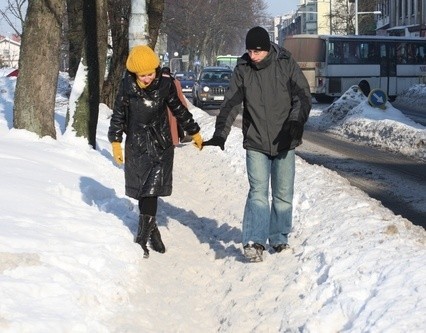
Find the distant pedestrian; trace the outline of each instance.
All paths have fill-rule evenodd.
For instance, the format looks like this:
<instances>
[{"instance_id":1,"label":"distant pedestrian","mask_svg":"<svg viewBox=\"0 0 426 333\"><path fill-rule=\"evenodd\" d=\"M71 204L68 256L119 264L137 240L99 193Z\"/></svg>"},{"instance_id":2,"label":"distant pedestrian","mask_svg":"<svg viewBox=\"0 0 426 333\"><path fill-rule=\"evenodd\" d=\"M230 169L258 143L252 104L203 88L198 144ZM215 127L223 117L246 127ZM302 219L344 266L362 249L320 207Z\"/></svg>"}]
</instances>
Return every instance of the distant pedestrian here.
<instances>
[{"instance_id":1,"label":"distant pedestrian","mask_svg":"<svg viewBox=\"0 0 426 333\"><path fill-rule=\"evenodd\" d=\"M261 27L253 27L246 35L246 53L239 59L232 75L230 85L216 120L215 131L211 139L204 142L203 146L219 146L223 151L225 142L238 113L237 105L243 102L243 146L246 150L246 161L248 178L250 187L245 206L242 230L242 239L244 254L249 261L262 261L267 242L277 253L288 248L288 237L292 227L292 217L295 168L295 148L302 143L303 129L311 110L311 97L308 83L297 63L288 51L271 42L267 31ZM272 192L272 202L269 204L269 186Z\"/></svg>"},{"instance_id":2,"label":"distant pedestrian","mask_svg":"<svg viewBox=\"0 0 426 333\"><path fill-rule=\"evenodd\" d=\"M170 196L172 192L172 175L174 151L167 111L168 107L184 130L191 135L193 141L198 149L202 149L202 140L199 126L194 120L192 115L179 99L175 84L170 76L165 76L161 74L159 58L152 49L145 45L135 46L130 52L126 64L127 70L121 82L115 102L110 124L108 135L109 140L112 144L113 156L116 163L120 165L125 161L125 183L126 195L138 200L140 214L138 230L134 241L140 244L146 258L150 254L146 244L150 240L152 249L163 254L166 250L156 223L158 196ZM126 135L124 161L121 144L124 132Z\"/></svg>"}]
</instances>

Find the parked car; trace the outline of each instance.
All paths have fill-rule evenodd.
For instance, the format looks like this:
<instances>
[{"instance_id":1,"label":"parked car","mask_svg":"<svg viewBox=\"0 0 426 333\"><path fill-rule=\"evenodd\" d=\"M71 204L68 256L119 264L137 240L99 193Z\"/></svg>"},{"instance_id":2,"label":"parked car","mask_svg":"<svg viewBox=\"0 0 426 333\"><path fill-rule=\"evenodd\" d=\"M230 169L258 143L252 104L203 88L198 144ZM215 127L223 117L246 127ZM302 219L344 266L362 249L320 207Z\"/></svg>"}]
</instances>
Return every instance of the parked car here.
<instances>
[{"instance_id":1,"label":"parked car","mask_svg":"<svg viewBox=\"0 0 426 333\"><path fill-rule=\"evenodd\" d=\"M192 91L194 84L196 75L192 72L176 72L174 76L176 78L175 79L179 80L182 87L182 91L183 93L188 99L192 98Z\"/></svg>"},{"instance_id":2,"label":"parked car","mask_svg":"<svg viewBox=\"0 0 426 333\"><path fill-rule=\"evenodd\" d=\"M195 82L193 87L192 94L193 104L198 107L202 107L206 105L220 105L224 99L224 95L229 86L230 80L232 74L232 70L227 67L205 67L199 74Z\"/></svg>"}]
</instances>

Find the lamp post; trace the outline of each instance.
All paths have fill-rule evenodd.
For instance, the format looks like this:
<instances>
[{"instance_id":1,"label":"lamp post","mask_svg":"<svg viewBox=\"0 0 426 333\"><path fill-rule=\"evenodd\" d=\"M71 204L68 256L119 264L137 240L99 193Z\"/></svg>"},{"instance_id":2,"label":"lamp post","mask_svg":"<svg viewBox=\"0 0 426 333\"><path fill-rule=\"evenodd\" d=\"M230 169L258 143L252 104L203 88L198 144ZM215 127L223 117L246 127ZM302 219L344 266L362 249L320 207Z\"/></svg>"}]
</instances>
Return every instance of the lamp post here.
<instances>
[{"instance_id":1,"label":"lamp post","mask_svg":"<svg viewBox=\"0 0 426 333\"><path fill-rule=\"evenodd\" d=\"M178 61L182 59L182 58L177 57L179 56L179 53L178 52L174 52L173 54L174 58L171 58L170 61L170 72L173 73L174 71L174 67L178 67L173 65L174 61Z\"/></svg>"},{"instance_id":2,"label":"lamp post","mask_svg":"<svg viewBox=\"0 0 426 333\"><path fill-rule=\"evenodd\" d=\"M358 25L358 15L365 14L373 14L380 15L382 14L381 11L365 12L358 12L358 0L355 0L355 35L357 35L359 34Z\"/></svg>"}]
</instances>

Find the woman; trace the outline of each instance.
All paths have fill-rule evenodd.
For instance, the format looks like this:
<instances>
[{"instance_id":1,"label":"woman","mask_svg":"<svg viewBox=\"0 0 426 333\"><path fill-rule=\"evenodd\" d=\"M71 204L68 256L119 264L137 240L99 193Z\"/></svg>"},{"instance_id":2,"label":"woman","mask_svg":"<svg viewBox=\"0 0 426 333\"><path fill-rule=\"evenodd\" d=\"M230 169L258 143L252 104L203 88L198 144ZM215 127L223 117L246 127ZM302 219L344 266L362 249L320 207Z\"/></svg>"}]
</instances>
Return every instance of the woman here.
<instances>
[{"instance_id":1,"label":"woman","mask_svg":"<svg viewBox=\"0 0 426 333\"><path fill-rule=\"evenodd\" d=\"M140 213L138 230L134 241L141 245L146 259L149 255L147 244L149 238L152 247L156 252L164 253L165 249L156 222L157 205L159 196L169 196L172 192L172 173L174 152L167 112L168 107L184 130L191 135L194 144L198 149L202 149L202 138L199 133L200 127L193 119L192 115L179 99L175 86L171 78L161 75L159 58L152 49L145 45L135 46L130 52L126 64L127 69L122 80L115 102L110 124L108 135L109 140L112 144L113 157L117 164L121 165L123 161L121 144L124 132L126 134L125 149L125 183L126 195L138 200Z\"/></svg>"}]
</instances>

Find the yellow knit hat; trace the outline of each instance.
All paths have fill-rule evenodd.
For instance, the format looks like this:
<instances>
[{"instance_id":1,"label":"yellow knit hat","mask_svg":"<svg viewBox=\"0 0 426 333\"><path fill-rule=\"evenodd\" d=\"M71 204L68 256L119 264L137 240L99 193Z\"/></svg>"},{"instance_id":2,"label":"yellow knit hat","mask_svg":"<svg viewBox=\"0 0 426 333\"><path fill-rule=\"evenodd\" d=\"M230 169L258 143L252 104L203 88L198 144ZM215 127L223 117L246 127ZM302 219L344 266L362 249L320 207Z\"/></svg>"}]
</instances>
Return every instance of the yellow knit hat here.
<instances>
[{"instance_id":1,"label":"yellow knit hat","mask_svg":"<svg viewBox=\"0 0 426 333\"><path fill-rule=\"evenodd\" d=\"M160 61L158 56L149 46L145 45L139 45L132 48L127 59L126 66L127 70L133 73L140 75L145 75L150 74L155 72L156 68L160 65Z\"/></svg>"}]
</instances>

